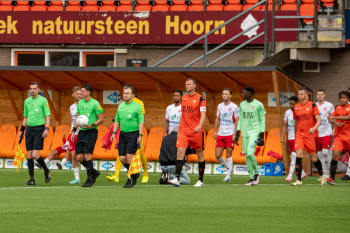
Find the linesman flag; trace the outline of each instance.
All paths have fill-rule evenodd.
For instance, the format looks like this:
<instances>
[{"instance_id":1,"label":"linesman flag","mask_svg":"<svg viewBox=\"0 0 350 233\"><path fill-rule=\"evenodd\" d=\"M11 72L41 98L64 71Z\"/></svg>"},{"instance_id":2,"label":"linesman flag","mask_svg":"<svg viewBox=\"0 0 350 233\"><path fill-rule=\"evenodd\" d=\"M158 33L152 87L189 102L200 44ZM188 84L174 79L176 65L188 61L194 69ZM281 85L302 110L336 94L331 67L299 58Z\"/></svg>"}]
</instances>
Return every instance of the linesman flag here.
<instances>
[{"instance_id":1,"label":"linesman flag","mask_svg":"<svg viewBox=\"0 0 350 233\"><path fill-rule=\"evenodd\" d=\"M127 175L129 179L131 179L131 175L136 174L142 172L141 163L140 149L138 149L134 157L133 158L129 168L128 174Z\"/></svg>"},{"instance_id":2,"label":"linesman flag","mask_svg":"<svg viewBox=\"0 0 350 233\"><path fill-rule=\"evenodd\" d=\"M14 158L13 163L12 165L17 167L17 172L19 172L19 170L21 162L22 162L27 158L25 154L23 152L20 146L20 145L22 141L24 136L24 132L23 132L19 141L19 144L17 148L17 151Z\"/></svg>"}]
</instances>

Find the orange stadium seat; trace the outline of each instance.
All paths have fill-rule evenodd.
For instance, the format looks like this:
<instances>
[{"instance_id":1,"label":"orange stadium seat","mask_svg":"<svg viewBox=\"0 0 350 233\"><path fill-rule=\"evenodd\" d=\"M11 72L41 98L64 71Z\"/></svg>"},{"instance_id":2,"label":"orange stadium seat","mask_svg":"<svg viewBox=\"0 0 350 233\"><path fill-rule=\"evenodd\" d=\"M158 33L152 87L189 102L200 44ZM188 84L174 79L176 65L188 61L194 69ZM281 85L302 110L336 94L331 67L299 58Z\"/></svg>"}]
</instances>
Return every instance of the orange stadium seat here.
<instances>
[{"instance_id":1,"label":"orange stadium seat","mask_svg":"<svg viewBox=\"0 0 350 233\"><path fill-rule=\"evenodd\" d=\"M281 10L286 11L296 11L297 9L297 4L282 4L281 6Z\"/></svg>"},{"instance_id":2,"label":"orange stadium seat","mask_svg":"<svg viewBox=\"0 0 350 233\"><path fill-rule=\"evenodd\" d=\"M242 5L238 4L229 4L225 6L224 7L224 11L241 11L242 9Z\"/></svg>"},{"instance_id":3,"label":"orange stadium seat","mask_svg":"<svg viewBox=\"0 0 350 233\"><path fill-rule=\"evenodd\" d=\"M66 6L66 11L81 11L81 6L79 5L70 5Z\"/></svg>"},{"instance_id":4,"label":"orange stadium seat","mask_svg":"<svg viewBox=\"0 0 350 233\"><path fill-rule=\"evenodd\" d=\"M33 4L35 5L31 6L30 11L47 11L47 6L45 5L39 5Z\"/></svg>"},{"instance_id":5,"label":"orange stadium seat","mask_svg":"<svg viewBox=\"0 0 350 233\"><path fill-rule=\"evenodd\" d=\"M43 150L40 151L40 156L43 156L41 157L46 158L50 152L51 151L51 147L53 139L54 131L53 127L50 124L49 128L48 135L44 140Z\"/></svg>"},{"instance_id":6,"label":"orange stadium seat","mask_svg":"<svg viewBox=\"0 0 350 233\"><path fill-rule=\"evenodd\" d=\"M152 10L152 6L151 5L147 5L142 4L135 6L135 11L151 11Z\"/></svg>"},{"instance_id":7,"label":"orange stadium seat","mask_svg":"<svg viewBox=\"0 0 350 233\"><path fill-rule=\"evenodd\" d=\"M220 5L212 4L207 6L207 11L223 11L223 5Z\"/></svg>"},{"instance_id":8,"label":"orange stadium seat","mask_svg":"<svg viewBox=\"0 0 350 233\"><path fill-rule=\"evenodd\" d=\"M14 125L10 124L5 124L0 127L0 151L3 150L12 150L15 143L16 137L16 128ZM1 153L0 155L1 157Z\"/></svg>"},{"instance_id":9,"label":"orange stadium seat","mask_svg":"<svg viewBox=\"0 0 350 233\"><path fill-rule=\"evenodd\" d=\"M248 9L254 5L255 4L245 4L243 7L242 11L243 9L243 11ZM258 6L251 10L254 11L260 11L261 10L261 6L260 5Z\"/></svg>"},{"instance_id":10,"label":"orange stadium seat","mask_svg":"<svg viewBox=\"0 0 350 233\"><path fill-rule=\"evenodd\" d=\"M204 11L204 6L203 5L199 5L193 4L189 6L188 7L188 11Z\"/></svg>"},{"instance_id":11,"label":"orange stadium seat","mask_svg":"<svg viewBox=\"0 0 350 233\"><path fill-rule=\"evenodd\" d=\"M132 5L124 5L122 4L117 7L117 11L132 11Z\"/></svg>"},{"instance_id":12,"label":"orange stadium seat","mask_svg":"<svg viewBox=\"0 0 350 233\"><path fill-rule=\"evenodd\" d=\"M116 11L117 7L114 5L104 5L106 4L103 5L99 7L99 11Z\"/></svg>"},{"instance_id":13,"label":"orange stadium seat","mask_svg":"<svg viewBox=\"0 0 350 233\"><path fill-rule=\"evenodd\" d=\"M63 11L62 5L51 5L47 7L47 11Z\"/></svg>"},{"instance_id":14,"label":"orange stadium seat","mask_svg":"<svg viewBox=\"0 0 350 233\"><path fill-rule=\"evenodd\" d=\"M14 158L15 154L17 150L17 148L19 144L19 138L20 128L18 128L17 133L15 138L15 142L13 148L8 150L6 149L1 149L0 151L0 155L1 157L10 158ZM23 138L23 139L20 145L20 146L24 153L25 152L26 152L25 138L25 134Z\"/></svg>"},{"instance_id":15,"label":"orange stadium seat","mask_svg":"<svg viewBox=\"0 0 350 233\"><path fill-rule=\"evenodd\" d=\"M162 139L163 132L164 128L162 127L153 127L149 132L147 140L145 149L144 151L146 156L149 161L157 161L159 160L159 156Z\"/></svg>"},{"instance_id":16,"label":"orange stadium seat","mask_svg":"<svg viewBox=\"0 0 350 233\"><path fill-rule=\"evenodd\" d=\"M175 4L170 7L170 11L187 11L188 6L184 4L185 5L179 5Z\"/></svg>"},{"instance_id":17,"label":"orange stadium seat","mask_svg":"<svg viewBox=\"0 0 350 233\"><path fill-rule=\"evenodd\" d=\"M281 156L281 158L283 153L282 146L282 145L280 141L280 130L278 129L273 129L269 131L267 135L265 148L264 150L263 157L266 159L270 159L273 163L277 161L277 158L270 156L273 153L275 153Z\"/></svg>"},{"instance_id":18,"label":"orange stadium seat","mask_svg":"<svg viewBox=\"0 0 350 233\"><path fill-rule=\"evenodd\" d=\"M272 4L268 4L268 11L272 11ZM265 9L265 3L261 8L262 11L266 10ZM276 3L275 6L275 10L278 10L278 7Z\"/></svg>"},{"instance_id":19,"label":"orange stadium seat","mask_svg":"<svg viewBox=\"0 0 350 233\"><path fill-rule=\"evenodd\" d=\"M203 5L203 0L192 0L190 1L191 5Z\"/></svg>"},{"instance_id":20,"label":"orange stadium seat","mask_svg":"<svg viewBox=\"0 0 350 233\"><path fill-rule=\"evenodd\" d=\"M55 134L54 132L51 148L51 150L55 149L63 145L62 135L64 134L66 135L66 139L67 141L70 131L70 126L68 125L61 125L57 127L56 126ZM65 153L61 153L61 154L55 156L54 158L61 159L62 159L65 157Z\"/></svg>"},{"instance_id":21,"label":"orange stadium seat","mask_svg":"<svg viewBox=\"0 0 350 233\"><path fill-rule=\"evenodd\" d=\"M166 4L162 5L164 4L158 4L152 7L152 11L169 11L170 6Z\"/></svg>"},{"instance_id":22,"label":"orange stadium seat","mask_svg":"<svg viewBox=\"0 0 350 233\"><path fill-rule=\"evenodd\" d=\"M197 154L189 154L187 160L187 162L198 162L198 159ZM204 142L204 152L206 148L206 133L204 129L203 134L204 132L204 140L203 138Z\"/></svg>"},{"instance_id":23,"label":"orange stadium seat","mask_svg":"<svg viewBox=\"0 0 350 233\"><path fill-rule=\"evenodd\" d=\"M82 7L82 11L99 11L99 9L98 5L87 5L89 4L86 5Z\"/></svg>"},{"instance_id":24,"label":"orange stadium seat","mask_svg":"<svg viewBox=\"0 0 350 233\"><path fill-rule=\"evenodd\" d=\"M102 145L103 144L101 140L107 133L109 129L105 126L98 126L98 138L97 138L93 154L93 159L100 159L105 157L106 155L106 149L103 148Z\"/></svg>"},{"instance_id":25,"label":"orange stadium seat","mask_svg":"<svg viewBox=\"0 0 350 233\"><path fill-rule=\"evenodd\" d=\"M137 3L137 4L144 5L149 5L150 4L148 0L138 0Z\"/></svg>"},{"instance_id":26,"label":"orange stadium seat","mask_svg":"<svg viewBox=\"0 0 350 233\"><path fill-rule=\"evenodd\" d=\"M300 16L310 16L314 15L314 4L310 4L304 3L300 5ZM304 24L313 24L313 19L311 18L305 18L303 21ZM318 8L319 10L319 5Z\"/></svg>"}]
</instances>

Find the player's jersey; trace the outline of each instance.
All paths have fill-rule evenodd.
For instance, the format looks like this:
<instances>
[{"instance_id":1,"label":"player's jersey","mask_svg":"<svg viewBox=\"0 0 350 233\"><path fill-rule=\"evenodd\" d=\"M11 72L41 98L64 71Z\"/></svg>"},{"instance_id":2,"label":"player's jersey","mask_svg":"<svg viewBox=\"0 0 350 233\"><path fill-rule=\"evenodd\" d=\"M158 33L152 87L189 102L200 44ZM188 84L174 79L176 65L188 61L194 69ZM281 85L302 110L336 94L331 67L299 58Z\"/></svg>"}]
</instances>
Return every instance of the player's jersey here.
<instances>
[{"instance_id":1,"label":"player's jersey","mask_svg":"<svg viewBox=\"0 0 350 233\"><path fill-rule=\"evenodd\" d=\"M165 119L169 121L169 132L170 134L173 128L173 127L180 124L180 121L182 113L181 108L181 103L179 106L175 106L175 104L171 104L173 105L169 105L166 110L166 114Z\"/></svg>"},{"instance_id":2,"label":"player's jersey","mask_svg":"<svg viewBox=\"0 0 350 233\"><path fill-rule=\"evenodd\" d=\"M296 121L293 117L293 111L290 109L285 112L285 114L284 119L287 124L288 124L288 140L294 140L295 138L294 126L294 122Z\"/></svg>"},{"instance_id":3,"label":"player's jersey","mask_svg":"<svg viewBox=\"0 0 350 233\"><path fill-rule=\"evenodd\" d=\"M316 104L318 107L321 119L321 124L318 129L318 133L319 137L323 137L325 136L332 135L332 127L328 120L328 116L333 112L334 112L334 107L332 103L326 101L321 105L319 105L318 101Z\"/></svg>"},{"instance_id":4,"label":"player's jersey","mask_svg":"<svg viewBox=\"0 0 350 233\"><path fill-rule=\"evenodd\" d=\"M75 121L77 117L77 104L75 103L71 105L70 108L70 114L72 119L71 124L71 130L73 129ZM75 133L77 135L79 131L78 129Z\"/></svg>"},{"instance_id":5,"label":"player's jersey","mask_svg":"<svg viewBox=\"0 0 350 233\"><path fill-rule=\"evenodd\" d=\"M318 134L317 128L314 134L309 134L309 130L315 126L316 122L315 116L319 114L319 110L316 104L312 102L307 100L307 101L303 106L300 102L294 106L293 113L293 118L297 120L297 128L296 137L307 137L309 138L316 137Z\"/></svg>"},{"instance_id":6,"label":"player's jersey","mask_svg":"<svg viewBox=\"0 0 350 233\"><path fill-rule=\"evenodd\" d=\"M181 105L182 107L182 112L180 128L180 132L185 132L193 133L196 127L199 125L201 116L201 112L206 111L206 102L204 97L198 93L193 94L195 95L190 96L187 94L183 96Z\"/></svg>"},{"instance_id":7,"label":"player's jersey","mask_svg":"<svg viewBox=\"0 0 350 233\"><path fill-rule=\"evenodd\" d=\"M231 136L234 134L235 130L235 118L239 118L239 114L238 112L239 110L237 105L232 102L231 102L227 105L226 106L224 102L219 104L217 110L217 114L216 114L220 119L220 128L218 134L220 136Z\"/></svg>"},{"instance_id":8,"label":"player's jersey","mask_svg":"<svg viewBox=\"0 0 350 233\"><path fill-rule=\"evenodd\" d=\"M335 125L335 133L334 131L335 136L339 137L344 138L347 140L349 140L350 136L350 121L344 120L334 120L336 121L341 122L344 124L340 127L339 127ZM345 105L347 106L338 105L335 109L335 111L330 115L339 116L345 116L349 114L350 114L350 104Z\"/></svg>"},{"instance_id":9,"label":"player's jersey","mask_svg":"<svg viewBox=\"0 0 350 233\"><path fill-rule=\"evenodd\" d=\"M255 99L251 102L246 101L248 100L241 102L239 109L239 116L240 116L237 130L240 130L241 132L242 137L246 137L253 136L257 135L262 132L265 132L265 116L266 112L262 103Z\"/></svg>"}]
</instances>

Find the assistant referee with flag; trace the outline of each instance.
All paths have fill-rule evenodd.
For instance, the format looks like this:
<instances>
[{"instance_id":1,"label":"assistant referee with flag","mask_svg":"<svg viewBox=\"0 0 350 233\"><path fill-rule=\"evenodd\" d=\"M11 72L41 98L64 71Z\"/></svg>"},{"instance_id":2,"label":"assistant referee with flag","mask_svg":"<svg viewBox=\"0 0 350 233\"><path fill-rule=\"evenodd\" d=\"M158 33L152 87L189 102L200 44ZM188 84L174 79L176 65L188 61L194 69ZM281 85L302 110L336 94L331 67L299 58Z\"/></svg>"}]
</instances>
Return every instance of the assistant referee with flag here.
<instances>
[{"instance_id":1,"label":"assistant referee with flag","mask_svg":"<svg viewBox=\"0 0 350 233\"><path fill-rule=\"evenodd\" d=\"M24 117L20 131L19 139L21 139L25 130L25 136L27 155L28 168L30 179L25 185L35 185L34 174L34 163L33 158L41 165L44 170L45 174L45 182L49 183L51 179L50 171L47 167L43 159L39 154L39 151L43 149L44 138L48 137L48 133L50 122L50 112L49 105L47 99L39 95L40 88L39 83L35 82L30 84L30 89L31 97L27 98L24 103Z\"/></svg>"},{"instance_id":2,"label":"assistant referee with flag","mask_svg":"<svg viewBox=\"0 0 350 233\"><path fill-rule=\"evenodd\" d=\"M122 164L129 170L132 160L138 148L138 145L141 145L143 136L144 116L141 111L142 111L142 107L133 100L135 93L135 88L127 86L123 91L123 98L125 102L119 105L116 116L112 135L110 140L113 142L115 138L115 135L120 124L120 132L118 149L119 151L119 157ZM137 184L137 180L140 174L139 173L131 175L132 182L129 178L123 188L130 188Z\"/></svg>"}]
</instances>

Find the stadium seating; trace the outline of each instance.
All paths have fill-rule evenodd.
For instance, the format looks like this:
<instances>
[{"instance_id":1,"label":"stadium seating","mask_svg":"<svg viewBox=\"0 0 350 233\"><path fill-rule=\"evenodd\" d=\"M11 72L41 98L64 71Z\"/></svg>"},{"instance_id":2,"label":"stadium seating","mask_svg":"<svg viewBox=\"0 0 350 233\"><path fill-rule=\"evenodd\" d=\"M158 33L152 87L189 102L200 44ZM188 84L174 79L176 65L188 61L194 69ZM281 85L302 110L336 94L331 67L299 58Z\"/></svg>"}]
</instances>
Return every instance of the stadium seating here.
<instances>
[{"instance_id":1,"label":"stadium seating","mask_svg":"<svg viewBox=\"0 0 350 233\"><path fill-rule=\"evenodd\" d=\"M0 150L12 150L15 143L16 137L16 128L14 125L10 124L5 124L0 127ZM1 152L0 152L0 156L1 156ZM17 139L18 141L18 138Z\"/></svg>"},{"instance_id":2,"label":"stadium seating","mask_svg":"<svg viewBox=\"0 0 350 233\"><path fill-rule=\"evenodd\" d=\"M149 131L148 138L146 144L145 151L144 151L148 161L157 161L159 160L159 156L162 139L163 132L164 128L162 127L154 127Z\"/></svg>"},{"instance_id":3,"label":"stadium seating","mask_svg":"<svg viewBox=\"0 0 350 233\"><path fill-rule=\"evenodd\" d=\"M102 125L98 126L98 137L95 146L92 158L95 159L100 159L106 156L106 149L103 148L102 145L103 144L101 140L107 133L109 129L105 126L100 126Z\"/></svg>"},{"instance_id":4,"label":"stadium seating","mask_svg":"<svg viewBox=\"0 0 350 233\"><path fill-rule=\"evenodd\" d=\"M267 158L270 157L270 160L271 158L272 162L276 162L278 160L272 156L269 156L275 153L281 156L281 158L283 153L282 146L282 145L280 141L280 130L278 129L273 129L269 131L267 135L266 143L263 155L263 157Z\"/></svg>"},{"instance_id":5,"label":"stadium seating","mask_svg":"<svg viewBox=\"0 0 350 233\"><path fill-rule=\"evenodd\" d=\"M51 150L55 149L63 145L62 135L65 134L66 136L66 138L67 140L70 132L70 126L68 125L61 125L57 127L56 126L55 134L54 132L51 148ZM65 153L62 153L57 155L53 158L59 159L63 159L65 157Z\"/></svg>"}]
</instances>

